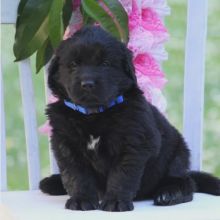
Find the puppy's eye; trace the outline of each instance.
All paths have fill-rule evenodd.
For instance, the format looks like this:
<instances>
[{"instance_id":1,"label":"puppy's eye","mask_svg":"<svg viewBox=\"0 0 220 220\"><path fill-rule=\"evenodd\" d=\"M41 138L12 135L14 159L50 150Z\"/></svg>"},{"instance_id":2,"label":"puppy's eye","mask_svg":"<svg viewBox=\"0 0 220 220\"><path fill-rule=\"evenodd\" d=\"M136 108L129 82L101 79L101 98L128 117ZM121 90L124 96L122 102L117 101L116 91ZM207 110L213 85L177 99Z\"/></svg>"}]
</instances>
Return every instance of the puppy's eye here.
<instances>
[{"instance_id":1,"label":"puppy's eye","mask_svg":"<svg viewBox=\"0 0 220 220\"><path fill-rule=\"evenodd\" d=\"M73 69L75 69L77 67L77 63L74 61L73 60L70 64L70 68Z\"/></svg>"},{"instance_id":2,"label":"puppy's eye","mask_svg":"<svg viewBox=\"0 0 220 220\"><path fill-rule=\"evenodd\" d=\"M108 60L104 60L106 61L103 61L102 65L105 66L110 66L110 62Z\"/></svg>"}]
</instances>

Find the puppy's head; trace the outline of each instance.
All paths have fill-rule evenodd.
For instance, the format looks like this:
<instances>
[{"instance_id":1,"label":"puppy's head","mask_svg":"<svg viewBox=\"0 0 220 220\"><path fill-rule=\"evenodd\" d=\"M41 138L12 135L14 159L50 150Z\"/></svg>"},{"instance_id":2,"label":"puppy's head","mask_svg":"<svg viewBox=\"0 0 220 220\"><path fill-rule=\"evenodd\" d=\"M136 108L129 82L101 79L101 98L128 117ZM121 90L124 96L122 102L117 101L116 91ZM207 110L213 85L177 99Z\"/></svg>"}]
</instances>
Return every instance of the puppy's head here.
<instances>
[{"instance_id":1,"label":"puppy's head","mask_svg":"<svg viewBox=\"0 0 220 220\"><path fill-rule=\"evenodd\" d=\"M61 99L67 99L77 104L87 107L95 107L99 105L105 106L112 100L116 98L117 96L122 95L131 88L137 85L134 69L132 62L132 55L125 45L114 38L102 29L98 27L86 27L75 33L72 38L69 39L62 42L56 52L55 56L50 65L49 72L48 84L54 94Z\"/></svg>"}]
</instances>

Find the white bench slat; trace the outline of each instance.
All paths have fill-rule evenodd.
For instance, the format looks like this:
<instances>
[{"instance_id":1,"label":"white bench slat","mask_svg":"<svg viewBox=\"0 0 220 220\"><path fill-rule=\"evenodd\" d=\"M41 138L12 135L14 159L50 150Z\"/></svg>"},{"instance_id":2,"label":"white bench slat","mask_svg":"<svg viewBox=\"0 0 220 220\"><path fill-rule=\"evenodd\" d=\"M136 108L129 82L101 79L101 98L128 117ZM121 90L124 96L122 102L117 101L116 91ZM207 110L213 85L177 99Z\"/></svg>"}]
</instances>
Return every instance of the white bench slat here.
<instances>
[{"instance_id":1,"label":"white bench slat","mask_svg":"<svg viewBox=\"0 0 220 220\"><path fill-rule=\"evenodd\" d=\"M24 116L25 132L26 139L27 155L28 164L29 182L29 187L31 190L36 188L37 190L40 179L40 167L39 148L37 130L36 114L35 110L34 95L32 80L32 73L29 59L19 62L19 66L20 80L22 99Z\"/></svg>"},{"instance_id":2,"label":"white bench slat","mask_svg":"<svg viewBox=\"0 0 220 220\"><path fill-rule=\"evenodd\" d=\"M191 152L191 168L194 170L201 170L202 148L203 124L204 89L204 82L205 52L206 38L207 28L207 16L208 0L188 0L188 10L187 25L186 44L185 65L184 88L184 119L183 125L184 135L186 140L189 145Z\"/></svg>"},{"instance_id":3,"label":"white bench slat","mask_svg":"<svg viewBox=\"0 0 220 220\"><path fill-rule=\"evenodd\" d=\"M1 111L0 118L1 116L0 125L0 144L1 142L0 157L1 161L0 162L0 191L6 191L7 189L7 172L6 155L6 151L5 126L5 118L4 103L4 99L3 80L2 69L0 69L0 106L1 104L0 111Z\"/></svg>"},{"instance_id":4,"label":"white bench slat","mask_svg":"<svg viewBox=\"0 0 220 220\"><path fill-rule=\"evenodd\" d=\"M51 174L55 174L60 172L59 171L56 160L55 159L51 148L50 141L50 137L49 140L49 152L50 166L50 170ZM48 67L50 65L46 65L45 68L44 74L45 90L46 99L46 103L48 103L49 96L51 95L51 92L49 88L48 87L47 83L48 79L47 81L48 75L47 73Z\"/></svg>"},{"instance_id":5,"label":"white bench slat","mask_svg":"<svg viewBox=\"0 0 220 220\"><path fill-rule=\"evenodd\" d=\"M11 1L7 0L1 0L1 23L4 24L15 24L16 22L17 14L17 10L18 4L20 0L15 0Z\"/></svg>"}]
</instances>

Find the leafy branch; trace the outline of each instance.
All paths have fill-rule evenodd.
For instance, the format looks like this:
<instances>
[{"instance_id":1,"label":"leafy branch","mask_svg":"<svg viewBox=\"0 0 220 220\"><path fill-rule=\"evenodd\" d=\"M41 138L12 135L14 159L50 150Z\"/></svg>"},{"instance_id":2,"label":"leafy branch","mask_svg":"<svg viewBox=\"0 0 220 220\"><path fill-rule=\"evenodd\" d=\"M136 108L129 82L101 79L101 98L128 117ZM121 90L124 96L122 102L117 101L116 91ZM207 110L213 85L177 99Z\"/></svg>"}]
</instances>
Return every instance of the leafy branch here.
<instances>
[{"instance_id":1,"label":"leafy branch","mask_svg":"<svg viewBox=\"0 0 220 220\"><path fill-rule=\"evenodd\" d=\"M54 51L62 40L66 27L69 25L73 11L73 0L20 0L17 16L16 27L15 40L13 48L16 62L27 58L36 53L36 72L39 72L42 67L51 59ZM98 23L107 31L120 40L126 43L128 40L128 20L126 12L118 0L81 0L81 4L80 6L83 19L83 25Z\"/></svg>"}]
</instances>

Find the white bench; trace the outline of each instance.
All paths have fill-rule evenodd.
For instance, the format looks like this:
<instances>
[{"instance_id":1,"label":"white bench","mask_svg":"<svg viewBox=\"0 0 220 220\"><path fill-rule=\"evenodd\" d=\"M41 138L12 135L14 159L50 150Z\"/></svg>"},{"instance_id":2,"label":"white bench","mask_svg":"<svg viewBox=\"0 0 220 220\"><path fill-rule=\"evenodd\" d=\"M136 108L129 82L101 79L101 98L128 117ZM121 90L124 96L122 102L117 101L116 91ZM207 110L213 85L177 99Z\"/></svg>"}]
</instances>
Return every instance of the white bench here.
<instances>
[{"instance_id":1,"label":"white bench","mask_svg":"<svg viewBox=\"0 0 220 220\"><path fill-rule=\"evenodd\" d=\"M0 98L1 116L0 125L1 137L0 153L1 159L0 166L0 188L1 192L0 199L2 203L0 206L0 220L6 220L12 214L14 219L27 220L55 220L60 219L64 220L73 219L79 220L86 219L92 220L93 219L124 219L128 220L145 219L160 219L164 220L189 219L195 220L199 219L210 220L220 220L220 197L212 196L204 194L195 194L193 202L167 207L154 207L152 201L134 202L135 210L131 212L121 213L111 213L100 211L86 211L88 212L64 210L64 206L67 196L49 196L42 193L38 190L38 185L40 178L40 172L36 118L35 107L33 100L34 94L31 76L31 69L29 60L25 60L19 63L20 80L24 115L26 141L28 161L29 187L29 191L25 191L7 192L6 156L5 129L5 118L2 71L0 74L0 90L1 94ZM184 94L184 135L190 147L192 155L192 169L197 170L201 169L202 137L204 86L204 67L207 14L207 8L208 0L188 0L188 14L186 44ZM16 12L18 0L2 0L2 12L1 23L14 24L16 19ZM57 171L56 165L51 153L51 174ZM8 209L10 214L6 217Z\"/></svg>"}]
</instances>

